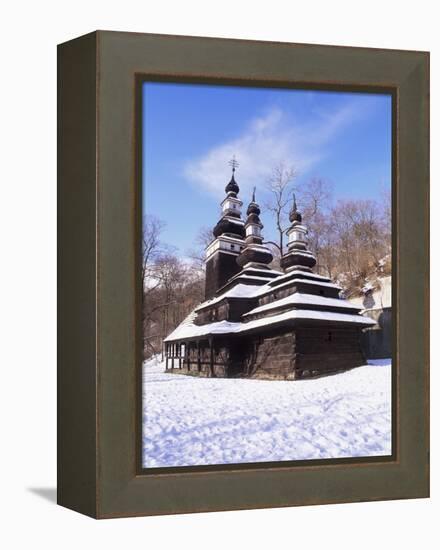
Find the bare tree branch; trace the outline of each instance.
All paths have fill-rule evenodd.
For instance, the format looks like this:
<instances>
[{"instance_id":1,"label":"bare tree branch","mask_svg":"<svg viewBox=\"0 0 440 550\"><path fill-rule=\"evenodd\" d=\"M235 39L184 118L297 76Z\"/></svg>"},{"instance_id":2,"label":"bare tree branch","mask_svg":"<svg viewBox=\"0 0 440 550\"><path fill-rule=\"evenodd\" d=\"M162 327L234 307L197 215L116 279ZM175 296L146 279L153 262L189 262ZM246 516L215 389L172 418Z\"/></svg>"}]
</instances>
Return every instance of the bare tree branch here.
<instances>
[{"instance_id":1,"label":"bare tree branch","mask_svg":"<svg viewBox=\"0 0 440 550\"><path fill-rule=\"evenodd\" d=\"M278 234L278 248L283 255L284 239L284 234L288 227L287 218L289 207L295 189L293 185L293 182L297 175L297 173L294 167L286 167L283 161L273 168L272 174L268 181L266 186L271 195L270 200L266 202L265 207L274 215L276 227Z\"/></svg>"}]
</instances>

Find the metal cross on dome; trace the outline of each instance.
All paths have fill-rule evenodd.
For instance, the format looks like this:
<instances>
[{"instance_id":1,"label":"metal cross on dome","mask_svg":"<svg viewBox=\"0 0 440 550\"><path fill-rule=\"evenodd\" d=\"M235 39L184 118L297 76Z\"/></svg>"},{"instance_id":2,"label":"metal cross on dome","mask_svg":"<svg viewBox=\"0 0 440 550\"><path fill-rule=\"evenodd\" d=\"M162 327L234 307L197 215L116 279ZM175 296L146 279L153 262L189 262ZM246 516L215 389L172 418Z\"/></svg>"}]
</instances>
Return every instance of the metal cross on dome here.
<instances>
[{"instance_id":1,"label":"metal cross on dome","mask_svg":"<svg viewBox=\"0 0 440 550\"><path fill-rule=\"evenodd\" d=\"M238 161L236 159L234 154L232 158L229 162L229 164L232 168L232 171L234 175L236 169L239 165Z\"/></svg>"}]
</instances>

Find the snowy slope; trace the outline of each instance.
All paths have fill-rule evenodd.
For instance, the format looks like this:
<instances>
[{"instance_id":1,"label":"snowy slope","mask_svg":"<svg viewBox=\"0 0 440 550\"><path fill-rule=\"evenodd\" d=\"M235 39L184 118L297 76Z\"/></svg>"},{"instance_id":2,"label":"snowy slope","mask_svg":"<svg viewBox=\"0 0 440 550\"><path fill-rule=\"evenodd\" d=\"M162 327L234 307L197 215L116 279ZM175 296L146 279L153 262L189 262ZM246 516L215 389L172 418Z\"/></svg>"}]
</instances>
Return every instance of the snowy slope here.
<instances>
[{"instance_id":1,"label":"snowy slope","mask_svg":"<svg viewBox=\"0 0 440 550\"><path fill-rule=\"evenodd\" d=\"M164 364L154 360L144 363L143 388L143 467L179 466L362 456L391 455L391 362L382 360L341 374L316 379L292 382L239 379L210 379L164 373Z\"/></svg>"}]
</instances>

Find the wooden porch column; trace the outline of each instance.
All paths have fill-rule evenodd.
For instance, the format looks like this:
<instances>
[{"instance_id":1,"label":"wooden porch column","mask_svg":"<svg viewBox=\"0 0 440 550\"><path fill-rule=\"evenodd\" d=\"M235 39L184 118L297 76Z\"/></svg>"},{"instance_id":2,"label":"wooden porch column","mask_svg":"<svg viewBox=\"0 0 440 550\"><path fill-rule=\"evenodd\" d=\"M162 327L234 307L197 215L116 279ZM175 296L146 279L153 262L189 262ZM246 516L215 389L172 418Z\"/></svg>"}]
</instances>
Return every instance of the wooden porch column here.
<instances>
[{"instance_id":1,"label":"wooden porch column","mask_svg":"<svg viewBox=\"0 0 440 550\"><path fill-rule=\"evenodd\" d=\"M213 378L215 376L214 369L214 358L213 341L212 336L210 339L209 337L210 355L210 373Z\"/></svg>"},{"instance_id":2,"label":"wooden porch column","mask_svg":"<svg viewBox=\"0 0 440 550\"><path fill-rule=\"evenodd\" d=\"M180 341L177 345L178 347L178 359L179 369L182 369L182 344Z\"/></svg>"},{"instance_id":3,"label":"wooden porch column","mask_svg":"<svg viewBox=\"0 0 440 550\"><path fill-rule=\"evenodd\" d=\"M188 343L185 343L185 349L187 365L187 370L190 371L190 342L186 342Z\"/></svg>"},{"instance_id":4,"label":"wooden porch column","mask_svg":"<svg viewBox=\"0 0 440 550\"><path fill-rule=\"evenodd\" d=\"M202 371L201 370L201 366L200 349L200 344L198 339L197 342L197 364L198 372Z\"/></svg>"},{"instance_id":5,"label":"wooden porch column","mask_svg":"<svg viewBox=\"0 0 440 550\"><path fill-rule=\"evenodd\" d=\"M166 366L166 370L168 370L168 366L169 352L169 344L167 343L164 344L165 350L165 356Z\"/></svg>"}]
</instances>

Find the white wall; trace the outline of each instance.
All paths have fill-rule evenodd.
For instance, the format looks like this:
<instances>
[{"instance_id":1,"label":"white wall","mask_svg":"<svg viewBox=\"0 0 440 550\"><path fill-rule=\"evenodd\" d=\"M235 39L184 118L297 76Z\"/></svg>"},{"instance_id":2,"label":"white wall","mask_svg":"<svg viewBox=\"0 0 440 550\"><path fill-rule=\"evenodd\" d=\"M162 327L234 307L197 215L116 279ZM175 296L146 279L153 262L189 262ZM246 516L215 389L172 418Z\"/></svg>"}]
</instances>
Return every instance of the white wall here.
<instances>
[{"instance_id":1,"label":"white wall","mask_svg":"<svg viewBox=\"0 0 440 550\"><path fill-rule=\"evenodd\" d=\"M55 397L55 295L56 237L55 232L56 44L96 29L185 34L378 47L432 50L432 149L438 152L439 72L438 18L432 1L407 2L377 1L362 2L329 0L252 2L224 0L216 2L176 1L145 2L131 0L19 1L2 4L0 37L2 61L0 94L1 162L0 236L2 241L1 358L1 489L2 527L0 534L3 548L85 549L99 547L106 550L127 547L159 549L290 548L348 549L431 548L438 537L439 492L438 425L433 436L433 500L386 502L154 518L128 519L96 522L54 505L56 404ZM432 372L433 420L439 420L438 352L433 350ZM438 254L433 250L434 311L438 311ZM437 157L432 158L432 181L440 181ZM433 221L433 243L439 235L438 216ZM438 206L439 185L431 193ZM436 316L432 319L435 335L440 327Z\"/></svg>"}]
</instances>

